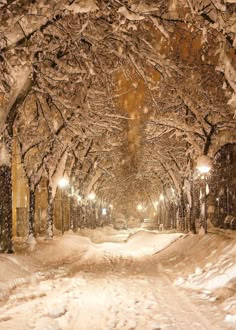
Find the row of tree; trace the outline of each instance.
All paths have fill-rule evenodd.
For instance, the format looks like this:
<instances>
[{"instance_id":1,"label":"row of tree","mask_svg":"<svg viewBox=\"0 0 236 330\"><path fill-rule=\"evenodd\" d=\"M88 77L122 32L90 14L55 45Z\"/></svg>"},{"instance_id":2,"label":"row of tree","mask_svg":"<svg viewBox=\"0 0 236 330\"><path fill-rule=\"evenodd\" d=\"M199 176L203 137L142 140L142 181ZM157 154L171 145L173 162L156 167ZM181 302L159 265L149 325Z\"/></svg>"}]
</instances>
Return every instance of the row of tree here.
<instances>
[{"instance_id":1,"label":"row of tree","mask_svg":"<svg viewBox=\"0 0 236 330\"><path fill-rule=\"evenodd\" d=\"M122 212L132 209L142 199L154 200L161 192L174 190L176 203L184 210L186 206L186 197L191 210L189 228L194 231L195 218L192 212L192 187L197 157L208 154L212 159L224 144L236 142L235 125L236 88L235 47L235 1L192 0L184 1L145 1L119 0L60 1L24 0L0 2L0 127L1 141L0 164L1 184L0 189L1 203L1 219L7 239L6 250L12 251L11 235L12 204L11 167L13 141L19 145L21 163L24 169L29 189L29 235L35 235L34 223L35 191L43 177L47 180L48 212L48 236L52 233L53 202L56 192L58 179L66 170L76 189L85 196L93 189L102 198L113 203Z\"/></svg>"}]
</instances>

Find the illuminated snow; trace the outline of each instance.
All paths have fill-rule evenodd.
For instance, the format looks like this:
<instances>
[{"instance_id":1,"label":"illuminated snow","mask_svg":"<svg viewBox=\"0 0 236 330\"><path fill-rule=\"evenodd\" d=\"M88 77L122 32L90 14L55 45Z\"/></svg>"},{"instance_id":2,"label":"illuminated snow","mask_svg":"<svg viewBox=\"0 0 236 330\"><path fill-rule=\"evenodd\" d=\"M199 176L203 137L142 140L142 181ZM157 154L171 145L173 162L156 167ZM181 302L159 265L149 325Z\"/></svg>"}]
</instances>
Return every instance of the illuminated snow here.
<instances>
[{"instance_id":1,"label":"illuminated snow","mask_svg":"<svg viewBox=\"0 0 236 330\"><path fill-rule=\"evenodd\" d=\"M82 235L69 233L50 241L38 239L35 251L17 254L13 256L1 255L0 296L2 303L0 309L0 325L5 329L17 329L17 325L21 323L22 329L78 329L82 330L93 329L166 329L186 329L191 321L191 329L230 329L235 322L235 298L231 297L225 300L221 310L215 305L217 299L212 286L209 290L208 285L213 280L227 275L228 280L232 279L235 274L234 265L230 264L231 260L235 257L235 249L231 246L222 246L216 254L205 251L208 261L204 266L196 262L192 274L190 270L194 261L194 256L191 264L185 255L186 262L177 262L179 244L187 254L191 236L175 233L164 234L136 229L116 231L110 227L106 227L95 230L87 229L80 230ZM199 244L195 244L195 257L202 252L202 244L206 241L206 236L194 240L199 240ZM195 289L199 290L199 282L203 290L197 295L201 302L196 299ZM179 286L189 288L184 291L180 291ZM176 280L181 271L184 275ZM18 239L18 244L23 244L22 240ZM222 286L228 283L219 281ZM219 244L216 236L215 245ZM26 318L30 309L32 313Z\"/></svg>"}]
</instances>

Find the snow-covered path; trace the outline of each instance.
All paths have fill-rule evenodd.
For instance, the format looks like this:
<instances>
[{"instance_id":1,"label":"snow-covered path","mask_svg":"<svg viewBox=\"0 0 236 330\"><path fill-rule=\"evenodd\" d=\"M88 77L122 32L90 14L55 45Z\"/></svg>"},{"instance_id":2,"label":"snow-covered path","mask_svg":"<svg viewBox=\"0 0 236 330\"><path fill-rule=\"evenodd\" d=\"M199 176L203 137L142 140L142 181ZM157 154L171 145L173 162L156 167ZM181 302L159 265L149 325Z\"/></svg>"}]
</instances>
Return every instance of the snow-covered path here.
<instances>
[{"instance_id":1,"label":"snow-covered path","mask_svg":"<svg viewBox=\"0 0 236 330\"><path fill-rule=\"evenodd\" d=\"M53 278L45 279L42 272L42 279L34 284L23 285L14 292L9 299L7 304L2 307L0 319L0 329L22 330L27 329L35 329L39 330L46 329L90 330L131 329L189 329L226 329L226 325L217 318L214 310L205 304L197 305L200 302L173 286L165 275L155 277L143 274L130 275L129 272L100 274L83 272L68 278L62 267Z\"/></svg>"},{"instance_id":2,"label":"snow-covered path","mask_svg":"<svg viewBox=\"0 0 236 330\"><path fill-rule=\"evenodd\" d=\"M107 330L118 329L127 330L188 329L214 330L235 329L224 321L217 305L202 300L193 292L176 286L165 270L157 264L150 264L151 260L142 253L142 258L136 259L130 247L146 235L138 235L129 243L105 243L98 245L94 245L85 258L79 253L73 256L64 256L63 260L59 258L53 264L53 268L49 267L49 261L45 260L44 266L32 275L29 281L24 282L11 291L9 296L5 298L0 306L0 330L25 330L29 329L42 330ZM164 234L159 240L158 246L162 246L161 239L166 239ZM169 236L168 241L174 240ZM151 234L148 241L152 241ZM129 251L125 248L129 244ZM146 253L150 252L146 246Z\"/></svg>"}]
</instances>

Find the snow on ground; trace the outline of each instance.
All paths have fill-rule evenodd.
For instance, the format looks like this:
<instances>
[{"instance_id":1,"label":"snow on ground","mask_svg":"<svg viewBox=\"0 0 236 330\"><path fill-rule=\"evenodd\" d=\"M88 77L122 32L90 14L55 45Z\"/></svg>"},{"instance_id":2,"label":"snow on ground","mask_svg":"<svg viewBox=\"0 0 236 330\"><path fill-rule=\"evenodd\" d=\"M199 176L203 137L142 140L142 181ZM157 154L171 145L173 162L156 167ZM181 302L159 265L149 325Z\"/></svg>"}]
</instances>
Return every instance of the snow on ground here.
<instances>
[{"instance_id":1,"label":"snow on ground","mask_svg":"<svg viewBox=\"0 0 236 330\"><path fill-rule=\"evenodd\" d=\"M153 232L137 229L116 231L111 226L94 230L84 229L77 233L66 233L63 237L58 236L51 240L38 239L34 248L17 238L15 255L0 254L0 329L23 330L27 329L48 330L82 330L143 329L147 330L168 329L235 329L236 325L235 262L236 252L235 243L236 237L226 238L222 235L211 234L203 236Z\"/></svg>"},{"instance_id":2,"label":"snow on ground","mask_svg":"<svg viewBox=\"0 0 236 330\"><path fill-rule=\"evenodd\" d=\"M112 242L121 242L126 240L130 234L137 232L137 228L125 230L114 230L113 226L107 226L103 227L99 227L95 229L97 230L86 228L80 229L79 234L79 235L83 236L88 237L90 238L92 242L97 243L107 242L112 240Z\"/></svg>"},{"instance_id":3,"label":"snow on ground","mask_svg":"<svg viewBox=\"0 0 236 330\"><path fill-rule=\"evenodd\" d=\"M197 266L194 272L189 274L186 278L180 277L175 280L175 284L185 288L191 289L200 292L200 296L204 299L211 301L221 301L223 308L227 313L225 317L225 320L234 324L236 329L236 247L235 240L229 241L225 245L225 241L219 239L219 249L210 250L205 263L202 267Z\"/></svg>"}]
</instances>

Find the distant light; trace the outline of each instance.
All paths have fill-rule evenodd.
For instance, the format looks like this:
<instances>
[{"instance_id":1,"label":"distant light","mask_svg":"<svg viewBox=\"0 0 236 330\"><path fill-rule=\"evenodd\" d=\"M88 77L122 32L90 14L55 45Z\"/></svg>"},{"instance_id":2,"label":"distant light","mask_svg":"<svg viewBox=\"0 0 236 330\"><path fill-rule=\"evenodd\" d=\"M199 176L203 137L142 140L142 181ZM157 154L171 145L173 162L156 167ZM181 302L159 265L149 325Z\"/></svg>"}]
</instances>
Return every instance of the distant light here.
<instances>
[{"instance_id":1,"label":"distant light","mask_svg":"<svg viewBox=\"0 0 236 330\"><path fill-rule=\"evenodd\" d=\"M69 186L69 180L65 177L61 178L58 182L58 186L61 188L65 188L65 187Z\"/></svg>"},{"instance_id":2,"label":"distant light","mask_svg":"<svg viewBox=\"0 0 236 330\"><path fill-rule=\"evenodd\" d=\"M164 199L164 195L162 193L160 196L160 200L163 201Z\"/></svg>"},{"instance_id":3,"label":"distant light","mask_svg":"<svg viewBox=\"0 0 236 330\"><path fill-rule=\"evenodd\" d=\"M143 211L143 207L140 203L138 206L137 204L137 210L141 211L142 209Z\"/></svg>"},{"instance_id":4,"label":"distant light","mask_svg":"<svg viewBox=\"0 0 236 330\"><path fill-rule=\"evenodd\" d=\"M145 106L143 109L144 114L147 114L149 111L148 107Z\"/></svg>"},{"instance_id":5,"label":"distant light","mask_svg":"<svg viewBox=\"0 0 236 330\"><path fill-rule=\"evenodd\" d=\"M106 208L102 208L102 215L107 215L107 209Z\"/></svg>"},{"instance_id":6,"label":"distant light","mask_svg":"<svg viewBox=\"0 0 236 330\"><path fill-rule=\"evenodd\" d=\"M77 201L80 202L82 200L82 196L80 195L77 196Z\"/></svg>"},{"instance_id":7,"label":"distant light","mask_svg":"<svg viewBox=\"0 0 236 330\"><path fill-rule=\"evenodd\" d=\"M154 205L155 210L157 210L157 209L159 202L160 201L156 201L155 200Z\"/></svg>"},{"instance_id":8,"label":"distant light","mask_svg":"<svg viewBox=\"0 0 236 330\"><path fill-rule=\"evenodd\" d=\"M92 201L96 199L96 194L93 192L91 192L90 194L89 192L88 199Z\"/></svg>"}]
</instances>

